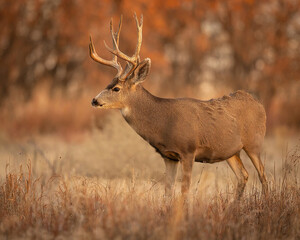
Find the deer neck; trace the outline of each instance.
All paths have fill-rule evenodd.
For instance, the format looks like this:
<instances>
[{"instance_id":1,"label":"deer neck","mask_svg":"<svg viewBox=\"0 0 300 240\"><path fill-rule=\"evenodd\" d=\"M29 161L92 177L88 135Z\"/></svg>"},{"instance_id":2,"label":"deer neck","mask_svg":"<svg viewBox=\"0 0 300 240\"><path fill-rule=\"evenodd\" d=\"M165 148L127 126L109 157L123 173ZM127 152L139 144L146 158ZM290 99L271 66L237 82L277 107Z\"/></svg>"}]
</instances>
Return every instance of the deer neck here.
<instances>
[{"instance_id":1,"label":"deer neck","mask_svg":"<svg viewBox=\"0 0 300 240\"><path fill-rule=\"evenodd\" d=\"M157 129L157 119L159 116L160 102L163 99L154 96L141 86L137 86L137 88L128 98L125 104L124 108L121 109L122 114L125 119L132 128L140 135L145 139L150 141L151 135L154 129Z\"/></svg>"}]
</instances>

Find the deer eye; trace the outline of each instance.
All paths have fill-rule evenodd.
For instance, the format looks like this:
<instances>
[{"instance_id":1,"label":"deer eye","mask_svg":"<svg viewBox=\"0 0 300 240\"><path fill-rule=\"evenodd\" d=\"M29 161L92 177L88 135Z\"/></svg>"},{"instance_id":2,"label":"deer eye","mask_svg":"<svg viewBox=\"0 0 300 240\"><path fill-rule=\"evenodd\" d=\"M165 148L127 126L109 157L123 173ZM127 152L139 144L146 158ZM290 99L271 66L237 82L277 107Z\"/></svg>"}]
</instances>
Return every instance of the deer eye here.
<instances>
[{"instance_id":1,"label":"deer eye","mask_svg":"<svg viewBox=\"0 0 300 240\"><path fill-rule=\"evenodd\" d=\"M112 90L116 92L120 91L120 88L118 87L114 87Z\"/></svg>"}]
</instances>

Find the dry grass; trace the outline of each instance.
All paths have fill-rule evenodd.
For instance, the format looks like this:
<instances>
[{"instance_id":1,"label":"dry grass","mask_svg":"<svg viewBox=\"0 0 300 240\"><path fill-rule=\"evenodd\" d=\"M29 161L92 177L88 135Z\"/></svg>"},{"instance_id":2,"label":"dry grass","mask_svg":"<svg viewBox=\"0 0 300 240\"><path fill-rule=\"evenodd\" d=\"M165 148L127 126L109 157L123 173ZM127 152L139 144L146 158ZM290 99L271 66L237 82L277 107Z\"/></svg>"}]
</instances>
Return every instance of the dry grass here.
<instances>
[{"instance_id":1,"label":"dry grass","mask_svg":"<svg viewBox=\"0 0 300 240\"><path fill-rule=\"evenodd\" d=\"M14 142L0 136L0 239L139 239L300 239L300 194L299 171L300 149L296 147L285 147L293 151L284 150L285 141L274 138L266 140L264 158L271 191L268 196L261 195L259 182L253 165L242 156L243 161L250 174L250 179L243 197L238 203L233 200L235 178L228 166L224 163L209 165L196 163L188 208L188 213L181 203L178 182L175 198L169 201L164 198L163 191L164 166L160 156L131 130L116 114L107 119L103 131L94 130L85 140L70 143L62 141L54 137L37 137L21 142Z\"/></svg>"},{"instance_id":2,"label":"dry grass","mask_svg":"<svg viewBox=\"0 0 300 240\"><path fill-rule=\"evenodd\" d=\"M72 239L225 239L298 239L300 235L300 190L298 182L289 182L284 179L272 185L269 196L263 196L254 188L243 197L241 201L235 203L230 194L217 192L211 197L195 194L190 196L189 213L187 214L180 203L179 196L169 202L164 199L161 189L156 187L149 181L122 180L116 181L111 180L107 181L98 179L79 177L54 177L45 182L38 179L33 178L30 163L28 163L26 171L8 172L5 179L1 184L0 193L0 238L33 238L44 239L58 237Z\"/></svg>"}]
</instances>

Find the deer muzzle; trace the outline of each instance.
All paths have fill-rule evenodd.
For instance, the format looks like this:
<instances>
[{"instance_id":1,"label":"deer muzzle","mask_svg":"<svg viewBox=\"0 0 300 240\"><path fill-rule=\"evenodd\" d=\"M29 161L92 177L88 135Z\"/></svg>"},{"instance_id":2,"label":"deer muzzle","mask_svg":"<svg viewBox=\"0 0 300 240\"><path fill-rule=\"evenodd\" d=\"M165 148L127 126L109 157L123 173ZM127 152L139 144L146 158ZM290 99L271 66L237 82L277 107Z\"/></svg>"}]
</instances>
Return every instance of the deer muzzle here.
<instances>
[{"instance_id":1,"label":"deer muzzle","mask_svg":"<svg viewBox=\"0 0 300 240\"><path fill-rule=\"evenodd\" d=\"M98 99L93 98L91 104L92 106L97 107L101 107L105 104L101 103L100 103L96 100Z\"/></svg>"},{"instance_id":2,"label":"deer muzzle","mask_svg":"<svg viewBox=\"0 0 300 240\"><path fill-rule=\"evenodd\" d=\"M93 98L91 103L93 107L94 106L98 106L98 101L94 98Z\"/></svg>"}]
</instances>

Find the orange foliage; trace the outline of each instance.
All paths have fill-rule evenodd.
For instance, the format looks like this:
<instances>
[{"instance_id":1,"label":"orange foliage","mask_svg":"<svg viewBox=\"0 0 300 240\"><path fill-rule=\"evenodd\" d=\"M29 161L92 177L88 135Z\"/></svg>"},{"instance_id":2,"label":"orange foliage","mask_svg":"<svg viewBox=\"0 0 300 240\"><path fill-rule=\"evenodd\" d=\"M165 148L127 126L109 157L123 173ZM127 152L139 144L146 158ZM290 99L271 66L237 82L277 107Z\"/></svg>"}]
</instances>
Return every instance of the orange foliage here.
<instances>
[{"instance_id":1,"label":"orange foliage","mask_svg":"<svg viewBox=\"0 0 300 240\"><path fill-rule=\"evenodd\" d=\"M160 81L152 80L156 85L152 89L159 89L162 83L164 87L159 93L169 95L171 91L176 95L182 95L182 90L193 88L197 89L204 82L221 88L244 89L258 94L269 112L273 100L278 97L278 89L289 89L295 81L299 81L300 71L299 65L300 39L299 15L300 5L299 0L237 0L231 1L215 0L211 1L169 0L165 1L127 0L98 1L70 0L55 1L49 0L17 0L0 3L0 56L3 61L0 70L0 97L2 104L0 108L0 117L6 118L4 100L9 97L15 97L13 92L20 91L24 96L24 102L41 101L34 95L37 91L36 86L46 81L49 87L47 107L52 108L53 92L60 91L64 96L64 104L71 104L75 95L90 94L90 99L110 81L113 75L112 70L94 63L88 58L88 48L89 34L93 35L99 54L104 57L110 57L103 45L102 40L109 42L109 21L112 16L116 25L121 13L124 17L120 48L127 53L133 53L136 42L136 27L132 18L133 12L144 15L143 42L141 57L150 57L153 61L151 73ZM280 115L275 115L272 122L282 122ZM89 104L81 104L82 109L89 108ZM297 99L290 99L288 105L293 103ZM300 119L294 121L299 127ZM67 121L58 124L68 125ZM41 117L41 121L50 121ZM7 118L7 122L16 121Z\"/></svg>"}]
</instances>

